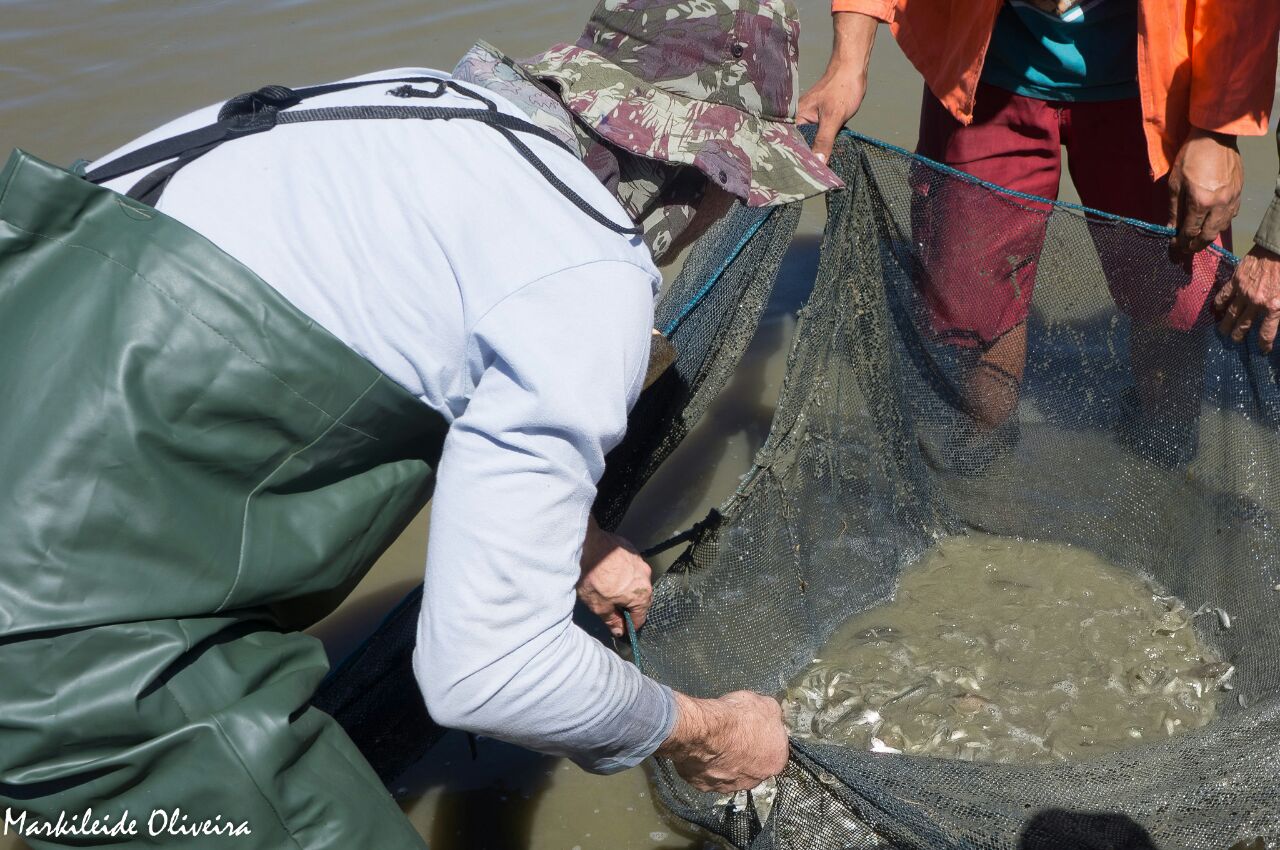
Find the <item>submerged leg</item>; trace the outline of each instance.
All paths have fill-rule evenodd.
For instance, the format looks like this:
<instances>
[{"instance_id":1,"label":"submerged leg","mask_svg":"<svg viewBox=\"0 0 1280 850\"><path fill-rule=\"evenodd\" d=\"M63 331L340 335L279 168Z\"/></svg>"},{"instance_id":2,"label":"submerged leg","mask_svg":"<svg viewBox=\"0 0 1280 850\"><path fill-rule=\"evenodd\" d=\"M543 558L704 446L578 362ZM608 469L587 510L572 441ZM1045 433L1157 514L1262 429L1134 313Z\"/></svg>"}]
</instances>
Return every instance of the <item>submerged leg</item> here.
<instances>
[{"instance_id":1,"label":"submerged leg","mask_svg":"<svg viewBox=\"0 0 1280 850\"><path fill-rule=\"evenodd\" d=\"M1014 416L1025 366L1027 325L1038 262L1051 209L1047 204L1017 197L919 165L913 177L912 237L920 262L919 284L931 337L946 345L967 351L956 359L961 371L954 379L965 412L972 420L967 439L982 439ZM1059 113L1050 104L981 85L972 125L962 125L926 90L917 152L989 183L1049 199L1056 198L1060 171Z\"/></svg>"},{"instance_id":2,"label":"submerged leg","mask_svg":"<svg viewBox=\"0 0 1280 850\"><path fill-rule=\"evenodd\" d=\"M970 406L970 413L982 430L993 430L1002 425L1013 413L1017 407L1021 382L1025 368L1027 337L1025 321L1002 336L980 354L977 363L969 374L966 400Z\"/></svg>"},{"instance_id":3,"label":"submerged leg","mask_svg":"<svg viewBox=\"0 0 1280 850\"><path fill-rule=\"evenodd\" d=\"M1160 238L1138 241L1106 222L1094 222L1089 230L1116 306L1130 319L1129 353L1134 385L1125 403L1120 425L1119 440L1150 461L1172 467L1185 465L1195 457L1210 318L1208 305L1221 265L1220 256L1207 249L1185 263L1170 257L1167 240ZM1140 102L1136 99L1073 104L1067 144L1072 178L1084 203L1103 211L1161 225L1169 216L1168 180L1151 178ZM1230 230L1219 241L1230 246Z\"/></svg>"}]
</instances>

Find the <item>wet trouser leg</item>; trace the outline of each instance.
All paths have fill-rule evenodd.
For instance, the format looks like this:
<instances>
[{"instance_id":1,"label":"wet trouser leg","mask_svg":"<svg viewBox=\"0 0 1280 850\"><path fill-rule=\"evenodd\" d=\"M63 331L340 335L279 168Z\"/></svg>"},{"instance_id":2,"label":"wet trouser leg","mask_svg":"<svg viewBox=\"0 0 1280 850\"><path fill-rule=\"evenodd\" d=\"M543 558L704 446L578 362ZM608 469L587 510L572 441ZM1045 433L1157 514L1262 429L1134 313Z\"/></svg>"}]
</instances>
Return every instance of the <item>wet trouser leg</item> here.
<instances>
[{"instance_id":1,"label":"wet trouser leg","mask_svg":"<svg viewBox=\"0 0 1280 850\"><path fill-rule=\"evenodd\" d=\"M1200 412L1205 381L1205 356L1213 320L1209 306L1224 258L1213 250L1200 251L1184 265L1184 275L1151 275L1150 270L1168 262L1168 241L1162 238L1116 243L1120 236L1115 228L1096 226L1089 229L1114 301L1130 319L1128 345L1134 385L1131 397L1124 399L1118 436L1120 441L1148 460L1167 467L1185 466L1198 452ZM1070 125L1065 137L1072 179L1084 204L1103 211L1154 224L1168 221L1170 202L1167 176L1154 180L1150 174L1141 106L1137 99L1118 101L1074 104L1070 109ZM1229 226L1214 242L1218 247L1232 245Z\"/></svg>"}]
</instances>

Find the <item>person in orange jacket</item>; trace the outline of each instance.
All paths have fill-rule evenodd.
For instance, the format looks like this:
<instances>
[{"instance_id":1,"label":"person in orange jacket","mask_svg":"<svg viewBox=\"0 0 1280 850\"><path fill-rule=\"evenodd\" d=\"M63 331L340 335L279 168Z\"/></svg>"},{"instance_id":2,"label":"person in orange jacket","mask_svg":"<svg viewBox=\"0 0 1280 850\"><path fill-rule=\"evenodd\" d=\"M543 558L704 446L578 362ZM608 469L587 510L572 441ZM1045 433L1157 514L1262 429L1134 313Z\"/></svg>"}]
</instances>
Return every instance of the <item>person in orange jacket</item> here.
<instances>
[{"instance_id":1,"label":"person in orange jacket","mask_svg":"<svg viewBox=\"0 0 1280 850\"><path fill-rule=\"evenodd\" d=\"M1144 277L1119 257L1103 263L1114 299L1130 318L1137 413L1153 431L1169 424L1151 418L1171 418L1184 426L1198 411L1201 336L1187 331L1207 327L1218 257L1201 249L1230 238L1230 224L1238 209L1244 175L1235 137L1265 134L1275 83L1280 4L1268 0L1135 0L832 0L836 41L824 77L799 100L798 121L818 123L815 151L829 157L838 130L857 112L866 91L868 66L878 23L887 22L902 50L925 79L918 153L997 185L1055 200L1065 148L1072 178L1083 203L1106 212L1175 228L1173 250L1193 258L1189 284L1171 292L1142 291L1137 282ZM976 247L957 230L980 218L973 193L952 192L927 235L933 254L920 284L936 337L976 352L967 392L979 430L999 429L1013 412L1024 366L1027 322L1044 224L1042 217L990 214L987 247Z\"/></svg>"}]
</instances>

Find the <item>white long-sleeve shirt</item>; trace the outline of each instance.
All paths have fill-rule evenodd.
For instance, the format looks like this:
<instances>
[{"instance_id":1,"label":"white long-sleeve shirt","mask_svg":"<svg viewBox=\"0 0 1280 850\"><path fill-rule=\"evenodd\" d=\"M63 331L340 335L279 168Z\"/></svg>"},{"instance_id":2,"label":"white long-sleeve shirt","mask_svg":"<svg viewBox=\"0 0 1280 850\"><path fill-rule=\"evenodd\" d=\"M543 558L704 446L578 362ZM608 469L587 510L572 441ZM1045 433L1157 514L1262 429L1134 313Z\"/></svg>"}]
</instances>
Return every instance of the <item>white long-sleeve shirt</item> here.
<instances>
[{"instance_id":1,"label":"white long-sleeve shirt","mask_svg":"<svg viewBox=\"0 0 1280 850\"><path fill-rule=\"evenodd\" d=\"M414 665L430 712L441 723L573 758L587 768L606 773L637 764L668 736L676 716L672 694L584 633L571 622L586 520L607 451L620 440L645 372L658 274L642 242L608 231L571 204L492 129L470 121L355 120L287 125L226 143L179 171L160 198L158 209L190 226L246 265L300 309L450 421L433 502L422 615ZM567 185L617 223L628 224L624 211L578 159L548 142L525 135L523 139ZM475 108L478 103L451 92L436 100L402 100L386 94L395 85L379 85L310 99L295 109L371 103ZM214 122L217 105L183 117L105 157L96 166L146 144ZM446 75L423 69L394 69L354 79ZM144 171L112 181L109 188L126 192ZM489 91L502 110L520 116L517 108Z\"/></svg>"}]
</instances>

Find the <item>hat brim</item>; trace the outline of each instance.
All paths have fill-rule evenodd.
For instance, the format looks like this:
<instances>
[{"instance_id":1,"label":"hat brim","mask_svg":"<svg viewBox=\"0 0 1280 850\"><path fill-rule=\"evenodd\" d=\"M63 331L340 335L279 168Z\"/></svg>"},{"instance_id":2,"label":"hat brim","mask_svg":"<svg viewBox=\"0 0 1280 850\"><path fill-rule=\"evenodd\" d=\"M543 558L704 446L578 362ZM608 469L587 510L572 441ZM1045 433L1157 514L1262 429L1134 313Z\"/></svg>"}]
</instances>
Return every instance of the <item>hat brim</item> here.
<instances>
[{"instance_id":1,"label":"hat brim","mask_svg":"<svg viewBox=\"0 0 1280 850\"><path fill-rule=\"evenodd\" d=\"M793 124L763 119L733 107L690 98L659 88L589 49L564 43L521 63L530 74L556 84L566 107L603 139L626 151L655 160L693 166L719 186L756 208L803 200L845 185L814 153Z\"/></svg>"}]
</instances>

